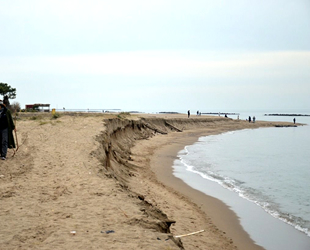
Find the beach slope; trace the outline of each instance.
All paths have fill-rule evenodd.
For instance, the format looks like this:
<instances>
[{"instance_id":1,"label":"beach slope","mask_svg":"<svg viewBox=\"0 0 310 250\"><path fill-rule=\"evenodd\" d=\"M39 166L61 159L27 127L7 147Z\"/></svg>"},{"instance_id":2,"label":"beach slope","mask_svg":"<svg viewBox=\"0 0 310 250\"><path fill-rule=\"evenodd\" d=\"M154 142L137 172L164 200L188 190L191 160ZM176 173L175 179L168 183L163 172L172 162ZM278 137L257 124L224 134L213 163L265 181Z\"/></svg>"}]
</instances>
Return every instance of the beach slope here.
<instances>
[{"instance_id":1,"label":"beach slope","mask_svg":"<svg viewBox=\"0 0 310 250\"><path fill-rule=\"evenodd\" d=\"M200 136L232 130L275 125L267 122L251 123L216 117L200 117L188 119L182 115L118 115L70 113L61 115L58 119L52 119L50 114L20 115L16 123L19 148L13 158L13 150L9 151L7 160L1 162L0 169L0 245L2 249L159 249L242 249L241 243L235 244L234 236L229 234L218 227L216 219L209 215L191 198L191 194L185 191L190 189L180 185L173 188L160 177L171 176L171 163L176 155L176 151L189 143L193 143ZM167 157L162 159L158 158L158 152L177 140L183 138L172 150L166 152ZM204 232L180 238L174 236L186 234L200 230ZM222 216L234 217L225 214L227 209L223 209ZM247 235L243 231L241 239L247 239ZM218 201L209 200L213 207ZM235 217L236 222L233 226L238 226L238 221Z\"/></svg>"}]
</instances>

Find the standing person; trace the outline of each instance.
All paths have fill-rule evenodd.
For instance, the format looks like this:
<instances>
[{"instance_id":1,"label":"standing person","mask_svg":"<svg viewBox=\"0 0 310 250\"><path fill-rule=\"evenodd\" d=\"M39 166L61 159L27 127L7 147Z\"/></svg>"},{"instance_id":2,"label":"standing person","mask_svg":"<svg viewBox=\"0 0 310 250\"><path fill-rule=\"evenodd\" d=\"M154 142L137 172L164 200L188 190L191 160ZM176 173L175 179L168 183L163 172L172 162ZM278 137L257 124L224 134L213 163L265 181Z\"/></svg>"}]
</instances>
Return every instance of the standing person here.
<instances>
[{"instance_id":1,"label":"standing person","mask_svg":"<svg viewBox=\"0 0 310 250\"><path fill-rule=\"evenodd\" d=\"M251 116L249 116L249 124L251 121Z\"/></svg>"},{"instance_id":2,"label":"standing person","mask_svg":"<svg viewBox=\"0 0 310 250\"><path fill-rule=\"evenodd\" d=\"M296 120L295 117L293 120L293 121L295 125Z\"/></svg>"},{"instance_id":3,"label":"standing person","mask_svg":"<svg viewBox=\"0 0 310 250\"><path fill-rule=\"evenodd\" d=\"M256 119L254 115L253 117L253 122L254 124Z\"/></svg>"},{"instance_id":4,"label":"standing person","mask_svg":"<svg viewBox=\"0 0 310 250\"><path fill-rule=\"evenodd\" d=\"M0 138L1 154L1 158L2 160L6 160L7 150L9 148L15 148L15 143L12 131L16 131L14 123L12 118L11 113L6 107L4 103L0 100Z\"/></svg>"},{"instance_id":5,"label":"standing person","mask_svg":"<svg viewBox=\"0 0 310 250\"><path fill-rule=\"evenodd\" d=\"M188 119L190 116L190 110L188 110Z\"/></svg>"},{"instance_id":6,"label":"standing person","mask_svg":"<svg viewBox=\"0 0 310 250\"><path fill-rule=\"evenodd\" d=\"M8 109L10 106L10 104L8 96L6 96L8 95L4 96L3 103Z\"/></svg>"}]
</instances>

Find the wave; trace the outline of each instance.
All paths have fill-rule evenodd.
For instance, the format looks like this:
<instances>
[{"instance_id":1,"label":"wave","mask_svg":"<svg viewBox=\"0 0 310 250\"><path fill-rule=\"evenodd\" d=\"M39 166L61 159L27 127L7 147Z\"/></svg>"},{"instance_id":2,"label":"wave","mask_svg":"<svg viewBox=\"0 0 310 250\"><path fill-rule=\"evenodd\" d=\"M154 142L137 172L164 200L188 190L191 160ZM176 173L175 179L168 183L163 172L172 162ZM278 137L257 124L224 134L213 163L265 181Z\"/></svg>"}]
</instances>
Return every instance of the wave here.
<instances>
[{"instance_id":1,"label":"wave","mask_svg":"<svg viewBox=\"0 0 310 250\"><path fill-rule=\"evenodd\" d=\"M262 209L275 218L279 219L288 224L292 226L299 231L304 233L310 237L310 231L309 224L310 226L310 221L307 221L300 217L289 214L281 211L278 204L258 190L246 187L241 186L245 183L240 181L224 176L209 169L198 170L196 167L187 163L183 156L184 155L188 155L188 149L186 146L183 151L180 152L178 156L180 163L184 166L186 170L196 174L207 180L217 183L226 189L227 189L238 194L238 196L249 201L254 203L262 208Z\"/></svg>"}]
</instances>

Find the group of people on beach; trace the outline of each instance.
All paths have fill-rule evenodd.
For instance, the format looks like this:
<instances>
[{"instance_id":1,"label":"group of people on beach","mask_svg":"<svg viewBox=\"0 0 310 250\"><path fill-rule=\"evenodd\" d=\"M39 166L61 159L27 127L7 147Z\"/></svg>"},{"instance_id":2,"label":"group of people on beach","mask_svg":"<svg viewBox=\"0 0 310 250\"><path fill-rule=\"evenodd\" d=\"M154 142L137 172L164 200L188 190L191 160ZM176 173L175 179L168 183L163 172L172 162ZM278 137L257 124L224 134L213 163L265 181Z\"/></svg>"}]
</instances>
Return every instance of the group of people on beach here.
<instances>
[{"instance_id":1,"label":"group of people on beach","mask_svg":"<svg viewBox=\"0 0 310 250\"><path fill-rule=\"evenodd\" d=\"M253 118L250 116L249 115L248 119L245 119L251 123L251 122L255 123L256 119L256 118L254 115ZM201 114L201 112L197 111L197 116L200 116ZM188 110L188 118L190 118L190 110ZM294 117L293 121L294 125L296 123L296 119ZM218 115L220 116L221 113L219 111ZM226 119L227 118L227 114L225 114ZM239 121L239 114L237 118Z\"/></svg>"},{"instance_id":2,"label":"group of people on beach","mask_svg":"<svg viewBox=\"0 0 310 250\"><path fill-rule=\"evenodd\" d=\"M15 143L13 135L13 131L17 132L16 131L15 124L14 124L10 110L6 107L6 105L4 101L0 100L0 128L1 158L2 160L6 160L8 147L9 148L15 148Z\"/></svg>"},{"instance_id":3,"label":"group of people on beach","mask_svg":"<svg viewBox=\"0 0 310 250\"><path fill-rule=\"evenodd\" d=\"M251 117L250 115L248 119L249 123L252 121L253 121L254 124L256 119L254 115L252 120Z\"/></svg>"}]
</instances>

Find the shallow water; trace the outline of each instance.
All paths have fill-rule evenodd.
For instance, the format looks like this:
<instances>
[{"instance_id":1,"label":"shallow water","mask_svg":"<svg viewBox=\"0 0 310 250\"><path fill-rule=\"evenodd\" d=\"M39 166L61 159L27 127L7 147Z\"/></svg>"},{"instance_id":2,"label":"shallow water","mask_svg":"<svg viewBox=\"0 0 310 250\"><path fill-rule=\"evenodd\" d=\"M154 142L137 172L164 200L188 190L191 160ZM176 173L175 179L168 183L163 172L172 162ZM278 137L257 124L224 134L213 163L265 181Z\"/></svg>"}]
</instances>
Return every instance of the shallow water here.
<instances>
[{"instance_id":1,"label":"shallow water","mask_svg":"<svg viewBox=\"0 0 310 250\"><path fill-rule=\"evenodd\" d=\"M187 175L181 172L188 171L200 176L201 180L200 186L195 188L229 203L230 201L217 191L212 193L212 190L207 190L206 183L212 181L237 196L240 201L254 204L258 208L263 208L266 215L279 221L281 220L290 225L293 230L303 235L301 240L306 243L297 247L293 245L295 249L310 249L310 184L309 180L310 174L310 156L309 152L310 138L310 125L293 128L266 128L241 130L212 136L201 137L197 143L186 147L178 154L179 159L174 163L175 175L193 186ZM255 230L249 232L254 223L248 223L245 219L246 215L239 214L242 224L256 242L268 249L284 249L282 244L268 244L263 240L269 238L262 236L265 230ZM258 114L256 119L273 120L281 120L292 121L293 117L263 117ZM310 123L310 117L297 117L298 122ZM235 204L227 204L234 209ZM285 229L280 223L279 228ZM245 210L240 207L235 210ZM276 237L286 237L280 234ZM264 227L263 224L257 227ZM297 236L296 240L301 241ZM259 231L260 235L255 235Z\"/></svg>"}]
</instances>

